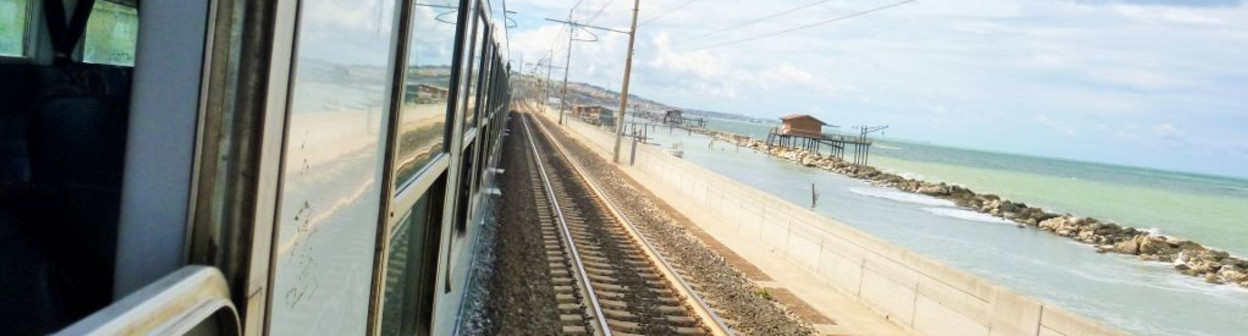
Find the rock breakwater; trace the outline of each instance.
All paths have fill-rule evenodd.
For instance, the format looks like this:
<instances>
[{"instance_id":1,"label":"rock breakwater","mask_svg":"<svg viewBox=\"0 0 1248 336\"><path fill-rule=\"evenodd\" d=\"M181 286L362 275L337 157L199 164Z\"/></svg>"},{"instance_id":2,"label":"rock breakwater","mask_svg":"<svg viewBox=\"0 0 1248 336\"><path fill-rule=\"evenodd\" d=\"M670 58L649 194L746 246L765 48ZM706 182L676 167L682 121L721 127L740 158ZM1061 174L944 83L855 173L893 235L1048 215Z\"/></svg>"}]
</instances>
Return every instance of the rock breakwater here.
<instances>
[{"instance_id":1,"label":"rock breakwater","mask_svg":"<svg viewBox=\"0 0 1248 336\"><path fill-rule=\"evenodd\" d=\"M1011 201L992 194L979 194L968 188L942 182L932 182L903 177L865 165L858 165L830 156L825 156L805 150L770 145L763 141L732 133L691 127L693 132L752 149L805 166L837 173L877 185L948 200L960 207L1011 221L1021 228L1033 228L1095 246L1097 253L1115 253L1135 256L1141 260L1169 263L1179 272L1216 284L1235 284L1248 289L1248 261L1225 252L1207 247L1198 243L1094 218L1052 212L1020 202Z\"/></svg>"}]
</instances>

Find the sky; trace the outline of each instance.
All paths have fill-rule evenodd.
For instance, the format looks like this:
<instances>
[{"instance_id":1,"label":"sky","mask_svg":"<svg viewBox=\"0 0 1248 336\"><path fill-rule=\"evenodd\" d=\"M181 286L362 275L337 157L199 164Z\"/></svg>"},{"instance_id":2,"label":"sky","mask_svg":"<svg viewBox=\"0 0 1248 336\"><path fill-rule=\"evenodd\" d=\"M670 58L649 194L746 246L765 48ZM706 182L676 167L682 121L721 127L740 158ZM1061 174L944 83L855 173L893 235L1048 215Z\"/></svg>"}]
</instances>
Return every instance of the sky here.
<instances>
[{"instance_id":1,"label":"sky","mask_svg":"<svg viewBox=\"0 0 1248 336\"><path fill-rule=\"evenodd\" d=\"M792 113L808 113L837 126L889 125L888 137L959 147L1248 178L1248 8L1241 0L921 0L780 35L775 33L891 4L898 0L642 0L630 93L676 106L769 118ZM511 0L506 4L518 26L509 30L513 71L522 63L534 63L553 54L555 66L565 65L568 28L544 18L567 19L571 8L579 2L571 18L597 26L627 31L633 2L626 0ZM598 42L574 42L570 79L618 90L622 79L628 35L597 31ZM758 19L797 8L802 8L764 21ZM588 32L577 32L579 39L593 39Z\"/></svg>"}]
</instances>

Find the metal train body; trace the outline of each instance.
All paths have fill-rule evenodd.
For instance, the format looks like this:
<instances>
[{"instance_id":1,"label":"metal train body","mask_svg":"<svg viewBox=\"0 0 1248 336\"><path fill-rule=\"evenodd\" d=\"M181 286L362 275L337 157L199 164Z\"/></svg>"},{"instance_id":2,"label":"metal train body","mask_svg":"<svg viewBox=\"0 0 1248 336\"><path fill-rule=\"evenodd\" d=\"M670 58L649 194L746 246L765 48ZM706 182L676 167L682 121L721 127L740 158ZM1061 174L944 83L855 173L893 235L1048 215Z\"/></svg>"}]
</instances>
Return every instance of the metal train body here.
<instances>
[{"instance_id":1,"label":"metal train body","mask_svg":"<svg viewBox=\"0 0 1248 336\"><path fill-rule=\"evenodd\" d=\"M27 323L0 326L0 334L59 332L63 334L206 333L215 334L447 335L456 333L480 233L490 203L511 96L503 4L492 0L216 0L194 1L107 0L137 13L138 30L132 66L84 63L82 47L67 53L52 46L72 35L51 27L48 0L17 0L28 12L22 52L0 57L3 80L42 88L40 78L89 78L75 98L32 98L30 110L5 109L5 126L28 132L5 134L5 160L0 224L15 228L24 243L71 236L99 249L88 251L74 244L32 246L22 254L64 250L2 271L0 279L27 270L83 269L67 275L98 300L39 301L78 293L34 279L27 281L49 293L31 294L30 302L56 313L46 320L36 308ZM103 191L82 198L107 204L89 230L45 216L25 215L22 206L72 213L90 209L64 205L73 200L40 198L44 189L60 195L80 187L48 172L49 162L73 161L73 153L115 142L111 156L120 162L115 168L83 160L65 169L104 171L119 178L91 187ZM94 93L94 76L108 72L129 89L113 96ZM116 121L112 132L94 132L99 105L121 114L100 117ZM89 8L106 0L64 1L72 33L75 7ZM67 261L73 253L101 255L98 262ZM49 142L49 136L82 140Z\"/></svg>"}]
</instances>

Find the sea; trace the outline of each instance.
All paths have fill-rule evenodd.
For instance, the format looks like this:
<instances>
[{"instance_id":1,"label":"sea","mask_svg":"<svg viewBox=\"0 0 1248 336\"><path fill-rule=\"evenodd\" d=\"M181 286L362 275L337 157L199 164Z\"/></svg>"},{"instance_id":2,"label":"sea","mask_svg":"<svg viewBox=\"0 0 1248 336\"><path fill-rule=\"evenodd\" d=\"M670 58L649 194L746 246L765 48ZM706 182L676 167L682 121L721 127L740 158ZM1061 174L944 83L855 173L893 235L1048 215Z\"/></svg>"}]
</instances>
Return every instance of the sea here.
<instances>
[{"instance_id":1,"label":"sea","mask_svg":"<svg viewBox=\"0 0 1248 336\"><path fill-rule=\"evenodd\" d=\"M1130 256L1094 253L1093 247L1035 229L1018 229L1011 222L956 207L950 201L879 187L827 171L800 166L762 153L680 130L656 129L649 134L661 146L682 145L686 160L800 205L810 205L812 184L820 198L812 210L896 244L1043 301L1086 316L1123 331L1139 335L1248 335L1248 289L1230 285L1216 285L1176 272L1168 264L1142 261ZM1193 241L1243 257L1248 255L1248 181L1242 179L964 149L894 140L878 140L871 151L870 164L883 170L918 179L960 184L980 193L990 193L1055 212L1094 217ZM724 119L708 119L707 127L763 139L773 125Z\"/></svg>"}]
</instances>

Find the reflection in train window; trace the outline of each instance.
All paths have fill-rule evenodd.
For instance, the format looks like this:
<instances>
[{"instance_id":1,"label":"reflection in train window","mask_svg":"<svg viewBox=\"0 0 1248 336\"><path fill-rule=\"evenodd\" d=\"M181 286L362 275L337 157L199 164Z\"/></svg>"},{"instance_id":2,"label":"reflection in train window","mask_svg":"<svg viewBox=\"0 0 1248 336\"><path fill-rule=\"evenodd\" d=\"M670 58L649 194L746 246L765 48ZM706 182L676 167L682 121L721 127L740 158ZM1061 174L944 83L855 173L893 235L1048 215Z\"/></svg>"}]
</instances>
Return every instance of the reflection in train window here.
<instances>
[{"instance_id":1,"label":"reflection in train window","mask_svg":"<svg viewBox=\"0 0 1248 336\"><path fill-rule=\"evenodd\" d=\"M397 0L327 0L300 2L288 96L287 121L282 150L281 184L278 190L278 215L274 224L268 335L361 335L367 333L371 324L372 288L382 189L383 149L387 135L383 126L389 123L392 72L398 67L398 60L392 60ZM342 20L343 17L369 17L377 20Z\"/></svg>"},{"instance_id":2,"label":"reflection in train window","mask_svg":"<svg viewBox=\"0 0 1248 336\"><path fill-rule=\"evenodd\" d=\"M474 36L481 33L478 28L470 23L475 22L475 15L465 15L467 21L463 27L469 30L464 36L459 57L459 68L457 69L458 75L456 95L456 104L459 113L468 114L464 111L469 111L466 106L471 106L468 101L470 96L469 92L470 82L472 80L471 65L471 56L473 52L473 44L469 42L473 40ZM468 117L463 117L465 121Z\"/></svg>"},{"instance_id":3,"label":"reflection in train window","mask_svg":"<svg viewBox=\"0 0 1248 336\"><path fill-rule=\"evenodd\" d=\"M460 170L460 174L458 190L458 198L456 202L456 216L455 223L456 233L461 235L467 232L468 223L470 219L469 214L470 197L473 193L472 190L472 183L473 169L476 168L474 151L476 144L474 143L464 150Z\"/></svg>"},{"instance_id":4,"label":"reflection in train window","mask_svg":"<svg viewBox=\"0 0 1248 336\"><path fill-rule=\"evenodd\" d=\"M457 10L453 7L423 5L418 3L413 7L412 25L403 98L400 109L396 163L395 186L396 190L407 184L431 161L445 151L446 127L454 52L456 26L452 20L446 20Z\"/></svg>"},{"instance_id":5,"label":"reflection in train window","mask_svg":"<svg viewBox=\"0 0 1248 336\"><path fill-rule=\"evenodd\" d=\"M30 12L30 0L0 0L0 56L15 56L20 57L25 56L25 42L27 34L28 21L28 16Z\"/></svg>"},{"instance_id":6,"label":"reflection in train window","mask_svg":"<svg viewBox=\"0 0 1248 336\"><path fill-rule=\"evenodd\" d=\"M440 200L443 193L440 187L446 182L443 178L428 192L417 201L413 207L399 222L391 233L383 296L381 335L423 335L427 333L430 326L432 315L432 303L435 292L435 276L441 218L437 214L436 210L442 208Z\"/></svg>"},{"instance_id":7,"label":"reflection in train window","mask_svg":"<svg viewBox=\"0 0 1248 336\"><path fill-rule=\"evenodd\" d=\"M485 47L484 57L482 59L481 78L479 84L481 87L477 93L478 95L478 107L481 111L476 112L479 118L483 118L487 116L486 112L490 105L489 96L488 94L492 78L492 61L490 61L495 51L494 46L487 41Z\"/></svg>"},{"instance_id":8,"label":"reflection in train window","mask_svg":"<svg viewBox=\"0 0 1248 336\"><path fill-rule=\"evenodd\" d=\"M134 66L137 41L138 17L137 9L105 1L96 1L88 21L84 36L83 61L90 63Z\"/></svg>"},{"instance_id":9,"label":"reflection in train window","mask_svg":"<svg viewBox=\"0 0 1248 336\"><path fill-rule=\"evenodd\" d=\"M468 103L465 112L465 127L471 128L475 125L476 119L475 115L478 102L477 100L478 84L482 76L481 61L485 47L483 41L485 36L489 36L489 30L485 23L485 18L478 18L476 22L476 35L473 43L474 49L471 59L471 70L468 83Z\"/></svg>"}]
</instances>

